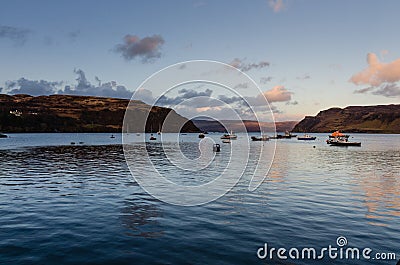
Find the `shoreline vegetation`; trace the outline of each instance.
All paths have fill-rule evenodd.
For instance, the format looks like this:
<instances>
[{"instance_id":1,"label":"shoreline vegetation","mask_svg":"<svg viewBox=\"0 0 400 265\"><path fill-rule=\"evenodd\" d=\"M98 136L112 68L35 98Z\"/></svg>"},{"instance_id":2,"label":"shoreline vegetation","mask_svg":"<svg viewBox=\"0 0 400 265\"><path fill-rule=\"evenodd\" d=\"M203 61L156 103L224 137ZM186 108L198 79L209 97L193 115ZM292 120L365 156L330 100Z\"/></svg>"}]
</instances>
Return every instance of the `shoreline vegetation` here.
<instances>
[{"instance_id":1,"label":"shoreline vegetation","mask_svg":"<svg viewBox=\"0 0 400 265\"><path fill-rule=\"evenodd\" d=\"M174 126L167 126L163 128L163 132L198 133L204 131L226 133L225 127L221 124L226 125L231 130L238 132L242 121L225 120L220 122L213 120L189 120L176 113L173 109L155 106L152 107L140 101L131 101L127 99L110 98L90 96L60 95L40 96L32 96L23 94L15 95L0 94L0 132L7 133L51 133L55 132L74 133L119 133L123 130L122 125L126 109L133 112L135 117L142 116L151 109L145 131L149 133L156 133L167 116L172 116L174 120L185 125L181 128ZM351 106L344 108L332 108L321 111L315 116L307 116L301 121L290 121L276 122L275 125L271 122L243 121L248 132L274 131L276 126L276 132L291 131L301 133L331 133L337 130L350 133L367 133L400 134L400 105L390 105L364 106ZM129 128L132 133L135 128Z\"/></svg>"}]
</instances>

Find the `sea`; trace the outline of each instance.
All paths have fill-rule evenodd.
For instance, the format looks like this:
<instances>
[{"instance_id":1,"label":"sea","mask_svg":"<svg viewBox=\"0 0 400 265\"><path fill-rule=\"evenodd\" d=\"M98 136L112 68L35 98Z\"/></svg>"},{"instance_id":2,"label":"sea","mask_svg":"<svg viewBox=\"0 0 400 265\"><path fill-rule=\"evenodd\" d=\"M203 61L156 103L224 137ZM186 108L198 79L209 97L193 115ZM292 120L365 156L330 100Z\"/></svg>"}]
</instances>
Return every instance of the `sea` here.
<instances>
[{"instance_id":1,"label":"sea","mask_svg":"<svg viewBox=\"0 0 400 265\"><path fill-rule=\"evenodd\" d=\"M133 159L126 163L122 135L106 133L94 134L60 133L42 134L8 134L9 138L0 139L0 264L222 264L396 264L400 257L400 135L382 134L351 134L350 141L361 141L361 147L339 147L326 145L327 134L312 134L318 138L314 141L300 141L295 138L255 142L248 141L249 135L238 133L238 139L229 144L221 142L221 134L213 133L206 135L211 142L220 144L220 152L203 152L198 134L164 134L155 140L144 143L139 139L148 139L149 135L132 135L128 137ZM234 144L244 150L250 146L249 164L256 162L266 173L256 190L248 189L254 167L249 166L232 189L214 200L194 206L184 206L164 201L141 185L135 176L151 177L149 169L141 165L151 156L153 166L173 182L200 185L211 181L230 163L235 166L235 156L241 155L231 151ZM210 163L195 173L185 174L186 169L175 169L163 151L167 148L170 157L182 153L191 161L203 156L210 156ZM256 160L258 152L264 148L273 152L273 160ZM180 202L180 195L165 189L171 199ZM359 249L359 258L344 255L355 249ZM315 249L316 257L310 249Z\"/></svg>"}]
</instances>

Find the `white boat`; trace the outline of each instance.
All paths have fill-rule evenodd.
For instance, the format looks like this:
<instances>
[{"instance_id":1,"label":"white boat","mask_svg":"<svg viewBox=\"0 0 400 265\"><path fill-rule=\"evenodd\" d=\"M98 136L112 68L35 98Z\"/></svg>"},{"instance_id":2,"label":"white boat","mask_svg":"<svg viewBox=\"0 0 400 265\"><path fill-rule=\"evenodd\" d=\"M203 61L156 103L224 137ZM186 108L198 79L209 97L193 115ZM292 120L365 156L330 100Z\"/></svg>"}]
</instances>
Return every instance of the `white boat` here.
<instances>
[{"instance_id":1,"label":"white boat","mask_svg":"<svg viewBox=\"0 0 400 265\"><path fill-rule=\"evenodd\" d=\"M228 134L223 134L225 135L221 136L221 139L226 139L235 140L237 139L237 135L235 135L232 131Z\"/></svg>"}]
</instances>

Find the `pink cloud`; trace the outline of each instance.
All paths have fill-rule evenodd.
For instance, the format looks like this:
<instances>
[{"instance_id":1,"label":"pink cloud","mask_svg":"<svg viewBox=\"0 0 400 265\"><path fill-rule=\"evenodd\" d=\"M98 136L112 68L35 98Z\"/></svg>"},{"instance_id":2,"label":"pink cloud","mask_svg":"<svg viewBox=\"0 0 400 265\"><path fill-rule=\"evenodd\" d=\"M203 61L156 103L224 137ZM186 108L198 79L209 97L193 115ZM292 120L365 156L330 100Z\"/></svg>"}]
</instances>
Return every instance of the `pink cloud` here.
<instances>
[{"instance_id":1,"label":"pink cloud","mask_svg":"<svg viewBox=\"0 0 400 265\"><path fill-rule=\"evenodd\" d=\"M276 14L277 13L285 9L285 3L284 5L283 0L269 0L269 5L273 10Z\"/></svg>"},{"instance_id":2,"label":"pink cloud","mask_svg":"<svg viewBox=\"0 0 400 265\"><path fill-rule=\"evenodd\" d=\"M374 87L378 87L384 83L392 83L400 81L400 58L389 63L384 63L380 62L376 54L370 52L367 56L368 67L360 72L355 74L351 77L349 81L357 85L369 85Z\"/></svg>"},{"instance_id":3,"label":"pink cloud","mask_svg":"<svg viewBox=\"0 0 400 265\"><path fill-rule=\"evenodd\" d=\"M263 92L264 97L271 103L272 102L283 102L290 101L293 93L289 91L283 86L279 85L274 87L270 90Z\"/></svg>"}]
</instances>

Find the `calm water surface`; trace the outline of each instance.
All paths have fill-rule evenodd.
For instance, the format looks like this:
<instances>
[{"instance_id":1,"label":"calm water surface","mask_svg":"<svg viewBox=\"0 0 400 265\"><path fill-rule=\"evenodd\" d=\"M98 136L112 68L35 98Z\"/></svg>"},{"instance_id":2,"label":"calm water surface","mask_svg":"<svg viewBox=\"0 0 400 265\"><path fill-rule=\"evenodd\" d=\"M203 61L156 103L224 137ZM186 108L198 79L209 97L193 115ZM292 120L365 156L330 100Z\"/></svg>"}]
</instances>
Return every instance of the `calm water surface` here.
<instances>
[{"instance_id":1,"label":"calm water surface","mask_svg":"<svg viewBox=\"0 0 400 265\"><path fill-rule=\"evenodd\" d=\"M249 168L236 187L223 197L209 204L193 207L174 206L158 201L144 191L133 179L126 164L121 144L121 134L110 139L110 134L11 134L9 139L0 139L0 263L7 264L295 264L396 264L396 261L336 260L298 261L259 260L255 251L265 243L272 247L298 248L309 247L321 248L336 244L336 237L345 236L350 247L372 248L374 252L395 252L400 259L400 135L369 135L353 134L354 141L362 141L362 147L330 147L325 144L326 134L319 134L316 142L302 142L295 139L277 141L274 163L266 179L256 191L248 192L253 157L249 162ZM215 164L199 176L192 176L172 169L164 160L160 145L157 141L146 146L153 152L155 166L164 171L175 182L201 183L209 181L224 164L230 151L229 145L222 145L222 152L215 157ZM165 145L192 158L199 157L197 134L181 135L177 146L175 134L164 136L172 142ZM146 175L146 169L139 166L146 159L145 146L132 140L138 166L136 171ZM250 143L254 154L263 146L258 143ZM245 141L245 135L239 135L238 145ZM219 135L210 134L218 143ZM264 147L274 143L264 142Z\"/></svg>"}]
</instances>

